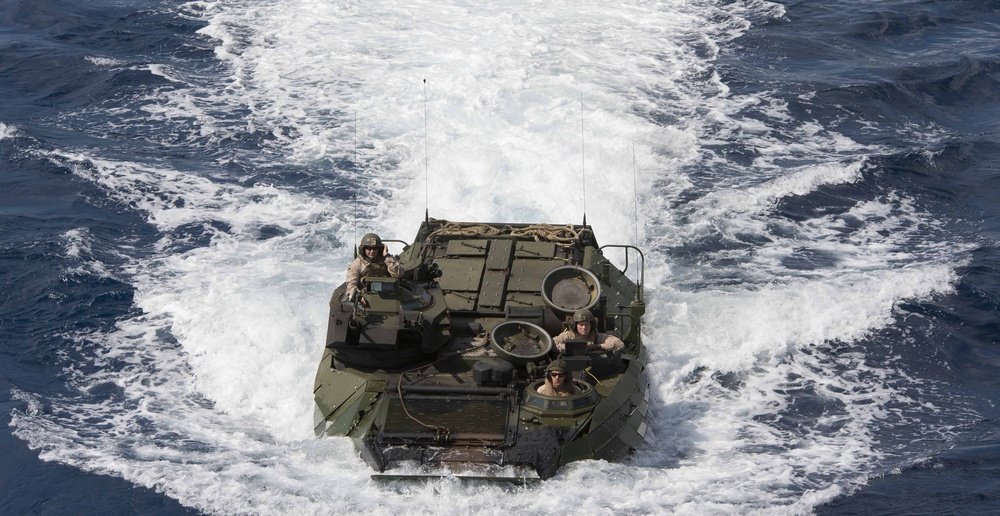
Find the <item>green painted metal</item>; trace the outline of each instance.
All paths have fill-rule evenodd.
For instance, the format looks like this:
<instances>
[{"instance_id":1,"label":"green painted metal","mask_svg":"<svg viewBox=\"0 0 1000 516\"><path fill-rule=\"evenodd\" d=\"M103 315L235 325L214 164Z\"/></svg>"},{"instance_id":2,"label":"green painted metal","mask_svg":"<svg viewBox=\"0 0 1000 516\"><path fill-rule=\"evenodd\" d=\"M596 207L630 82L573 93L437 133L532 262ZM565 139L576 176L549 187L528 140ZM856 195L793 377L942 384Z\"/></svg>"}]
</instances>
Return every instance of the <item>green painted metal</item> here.
<instances>
[{"instance_id":1,"label":"green painted metal","mask_svg":"<svg viewBox=\"0 0 1000 516\"><path fill-rule=\"evenodd\" d=\"M449 471L465 468L481 473L483 467L507 471L512 467L522 470L515 478L548 478L569 461L593 459L618 460L639 447L644 439L648 406L648 382L644 370L647 359L641 338L642 289L603 255L589 226L459 223L428 219L398 257L405 271L403 278L366 278L363 302L343 298L344 284L332 295L325 351L318 367L314 388L317 435L351 437L365 460L380 473L408 460ZM552 270L573 265L598 277L600 295L593 306L599 330L618 334L627 345L622 352L564 357L581 392L577 395L551 398L536 393L548 362L560 357L558 351L525 358L497 354L489 343L490 331L502 322L556 335L568 313L545 303L542 282ZM493 478L489 472L461 477L470 479ZM378 478L394 480L398 477L387 473Z\"/></svg>"}]
</instances>

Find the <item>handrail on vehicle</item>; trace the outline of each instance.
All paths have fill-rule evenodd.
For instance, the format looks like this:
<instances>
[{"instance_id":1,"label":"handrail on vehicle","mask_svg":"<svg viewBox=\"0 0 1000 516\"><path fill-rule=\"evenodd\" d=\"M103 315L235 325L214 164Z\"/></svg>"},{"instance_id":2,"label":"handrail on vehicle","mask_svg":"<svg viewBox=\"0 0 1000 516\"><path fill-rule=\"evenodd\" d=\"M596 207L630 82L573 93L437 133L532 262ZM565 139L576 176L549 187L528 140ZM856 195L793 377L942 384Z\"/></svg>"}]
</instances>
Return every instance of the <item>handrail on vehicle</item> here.
<instances>
[{"instance_id":1,"label":"handrail on vehicle","mask_svg":"<svg viewBox=\"0 0 1000 516\"><path fill-rule=\"evenodd\" d=\"M629 267L629 250L633 250L639 254L640 260L640 278L637 287L637 298L639 302L643 302L643 290L645 271L645 263L644 256L641 250L635 246L626 244L609 244L600 247L599 250L603 252L604 248L622 248L626 250L625 257L625 266L621 272L625 275Z\"/></svg>"}]
</instances>

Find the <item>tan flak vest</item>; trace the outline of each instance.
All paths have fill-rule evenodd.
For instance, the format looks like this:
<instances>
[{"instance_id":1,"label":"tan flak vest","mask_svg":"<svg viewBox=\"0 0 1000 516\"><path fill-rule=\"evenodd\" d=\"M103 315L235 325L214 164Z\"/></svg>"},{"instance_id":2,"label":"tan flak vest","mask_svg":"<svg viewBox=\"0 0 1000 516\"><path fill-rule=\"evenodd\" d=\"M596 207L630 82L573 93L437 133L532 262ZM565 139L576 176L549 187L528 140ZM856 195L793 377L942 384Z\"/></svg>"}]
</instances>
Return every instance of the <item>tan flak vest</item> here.
<instances>
[{"instance_id":1,"label":"tan flak vest","mask_svg":"<svg viewBox=\"0 0 1000 516\"><path fill-rule=\"evenodd\" d=\"M360 275L360 278L365 278L370 276L375 277L389 277L388 265L386 263L384 259L377 262L372 261L365 266Z\"/></svg>"}]
</instances>

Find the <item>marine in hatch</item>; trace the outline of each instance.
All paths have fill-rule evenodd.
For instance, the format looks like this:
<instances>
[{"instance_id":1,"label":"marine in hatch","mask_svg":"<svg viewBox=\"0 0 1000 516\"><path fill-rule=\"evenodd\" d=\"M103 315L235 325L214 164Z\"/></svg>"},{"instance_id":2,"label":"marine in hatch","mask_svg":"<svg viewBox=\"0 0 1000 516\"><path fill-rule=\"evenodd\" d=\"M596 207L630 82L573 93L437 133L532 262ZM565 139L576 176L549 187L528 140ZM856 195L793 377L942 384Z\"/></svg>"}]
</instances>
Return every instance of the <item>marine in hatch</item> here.
<instances>
[{"instance_id":1,"label":"marine in hatch","mask_svg":"<svg viewBox=\"0 0 1000 516\"><path fill-rule=\"evenodd\" d=\"M376 233L368 233L363 236L359 244L359 251L357 256L348 267L346 275L347 290L345 294L348 299L355 299L360 291L361 279L368 277L389 277L398 278L402 276L403 270L397 259L388 253L388 248Z\"/></svg>"},{"instance_id":2,"label":"marine in hatch","mask_svg":"<svg viewBox=\"0 0 1000 516\"><path fill-rule=\"evenodd\" d=\"M545 396L571 396L581 393L580 387L576 386L571 377L565 360L555 360L547 367L545 375L545 383L537 388L537 392Z\"/></svg>"},{"instance_id":3,"label":"marine in hatch","mask_svg":"<svg viewBox=\"0 0 1000 516\"><path fill-rule=\"evenodd\" d=\"M553 339L554 345L561 352L566 350L566 340L581 339L587 341L587 352L621 350L624 346L624 342L616 336L598 332L596 328L596 319L589 309L580 309L573 314L570 327L565 330Z\"/></svg>"}]
</instances>

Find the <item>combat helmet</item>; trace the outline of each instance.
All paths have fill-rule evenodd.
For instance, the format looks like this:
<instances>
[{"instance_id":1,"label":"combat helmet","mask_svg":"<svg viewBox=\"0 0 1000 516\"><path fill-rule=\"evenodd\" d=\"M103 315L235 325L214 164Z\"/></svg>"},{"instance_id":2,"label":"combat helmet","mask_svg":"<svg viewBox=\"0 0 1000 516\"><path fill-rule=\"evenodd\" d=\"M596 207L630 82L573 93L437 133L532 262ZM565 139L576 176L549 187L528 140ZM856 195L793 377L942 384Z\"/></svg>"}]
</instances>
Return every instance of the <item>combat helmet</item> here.
<instances>
[{"instance_id":1,"label":"combat helmet","mask_svg":"<svg viewBox=\"0 0 1000 516\"><path fill-rule=\"evenodd\" d=\"M580 309L573 313L572 320L573 323L584 322L589 322L593 325L597 324L596 323L596 319L590 310L586 309Z\"/></svg>"},{"instance_id":2,"label":"combat helmet","mask_svg":"<svg viewBox=\"0 0 1000 516\"><path fill-rule=\"evenodd\" d=\"M383 246L383 243L381 239L377 234L373 233L366 233L361 239L359 245L359 249L363 250L368 247L374 247L380 250Z\"/></svg>"},{"instance_id":3,"label":"combat helmet","mask_svg":"<svg viewBox=\"0 0 1000 516\"><path fill-rule=\"evenodd\" d=\"M553 371L568 372L568 366L566 361L561 359L553 360L546 369L546 373Z\"/></svg>"}]
</instances>

